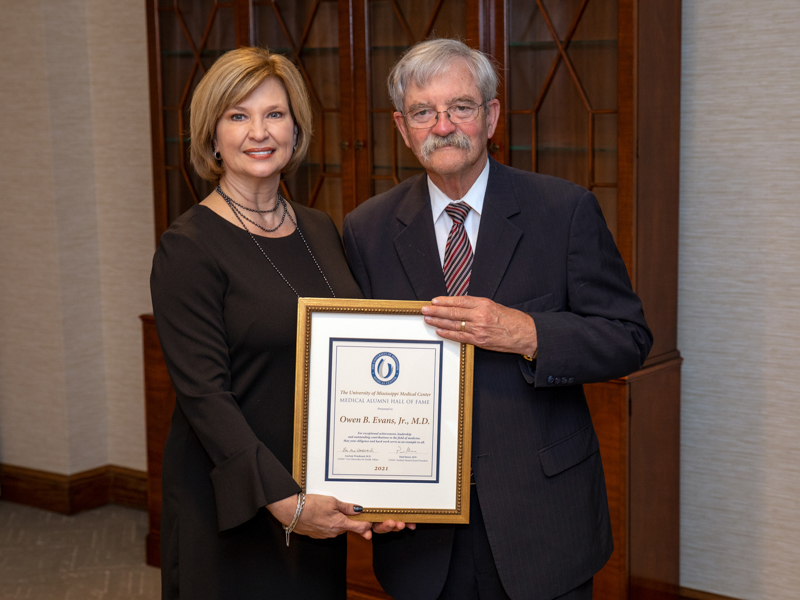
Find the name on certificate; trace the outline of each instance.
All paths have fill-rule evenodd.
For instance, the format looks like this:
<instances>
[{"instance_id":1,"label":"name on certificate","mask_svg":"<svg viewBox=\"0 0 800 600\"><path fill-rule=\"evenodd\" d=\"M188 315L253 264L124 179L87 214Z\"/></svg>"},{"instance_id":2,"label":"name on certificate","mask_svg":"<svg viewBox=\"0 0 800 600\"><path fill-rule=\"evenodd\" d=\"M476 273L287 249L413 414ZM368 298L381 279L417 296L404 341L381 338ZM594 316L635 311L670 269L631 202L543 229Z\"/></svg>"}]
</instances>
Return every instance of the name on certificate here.
<instances>
[{"instance_id":1,"label":"name on certificate","mask_svg":"<svg viewBox=\"0 0 800 600\"><path fill-rule=\"evenodd\" d=\"M326 457L326 480L367 481L438 482L439 470L441 407L442 341L330 338Z\"/></svg>"}]
</instances>

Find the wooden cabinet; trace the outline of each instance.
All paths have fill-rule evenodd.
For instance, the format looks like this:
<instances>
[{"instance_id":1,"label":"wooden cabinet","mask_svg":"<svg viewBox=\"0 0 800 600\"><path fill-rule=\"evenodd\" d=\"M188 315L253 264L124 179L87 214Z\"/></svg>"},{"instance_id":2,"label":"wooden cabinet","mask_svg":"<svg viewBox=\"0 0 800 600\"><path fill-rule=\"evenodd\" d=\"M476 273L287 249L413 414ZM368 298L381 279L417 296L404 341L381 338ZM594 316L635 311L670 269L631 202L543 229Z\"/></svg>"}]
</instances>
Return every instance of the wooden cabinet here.
<instances>
[{"instance_id":1,"label":"wooden cabinet","mask_svg":"<svg viewBox=\"0 0 800 600\"><path fill-rule=\"evenodd\" d=\"M345 214L367 198L422 170L395 130L385 82L393 63L405 49L433 34L457 37L477 44L480 7L478 0L348 0L267 1L249 0L218 2L148 0L148 21L156 235L157 239L173 219L211 192L211 186L193 173L188 161L188 112L193 90L207 69L219 55L240 45L261 45L286 55L298 66L308 86L314 111L314 135L307 159L297 173L282 184L284 195L328 212L340 228Z\"/></svg>"},{"instance_id":2,"label":"wooden cabinet","mask_svg":"<svg viewBox=\"0 0 800 600\"><path fill-rule=\"evenodd\" d=\"M493 140L495 158L513 166L555 175L580 183L596 193L656 339L645 368L628 378L585 387L601 446L616 549L610 561L595 579L595 599L676 598L679 587L679 497L680 357L677 347L677 303L680 47L681 3L677 0L498 0L488 5L488 48L506 74L500 96L504 116Z\"/></svg>"},{"instance_id":3,"label":"wooden cabinet","mask_svg":"<svg viewBox=\"0 0 800 600\"><path fill-rule=\"evenodd\" d=\"M232 0L228 2L189 0L148 0L156 228L157 238L174 218L211 190L187 165L188 108L194 86L217 56L238 45L259 44L285 54L298 65L310 89L315 115L315 136L307 160L297 174L283 183L283 194L328 212L337 224L359 203L422 170L393 127L385 81L392 64L405 48L432 35L456 37L495 56L501 73L501 121L489 149L500 162L573 180L596 193L654 333L656 342L644 369L629 377L586 387L605 467L615 545L613 557L595 579L595 599L674 598L678 591L680 356L677 346L678 177L681 0ZM160 492L160 450L168 423L168 392L148 382L148 451L152 493ZM369 544L353 540L348 563L348 581L352 598L385 598L372 574ZM153 347L152 321L144 320L147 370L164 368Z\"/></svg>"},{"instance_id":4,"label":"wooden cabinet","mask_svg":"<svg viewBox=\"0 0 800 600\"><path fill-rule=\"evenodd\" d=\"M176 399L170 380L159 342L153 315L143 315L141 318L142 324L145 373L145 401L146 423L147 459L148 533L146 537L147 564L160 567L160 538L162 487L161 483L163 450L169 430Z\"/></svg>"}]
</instances>

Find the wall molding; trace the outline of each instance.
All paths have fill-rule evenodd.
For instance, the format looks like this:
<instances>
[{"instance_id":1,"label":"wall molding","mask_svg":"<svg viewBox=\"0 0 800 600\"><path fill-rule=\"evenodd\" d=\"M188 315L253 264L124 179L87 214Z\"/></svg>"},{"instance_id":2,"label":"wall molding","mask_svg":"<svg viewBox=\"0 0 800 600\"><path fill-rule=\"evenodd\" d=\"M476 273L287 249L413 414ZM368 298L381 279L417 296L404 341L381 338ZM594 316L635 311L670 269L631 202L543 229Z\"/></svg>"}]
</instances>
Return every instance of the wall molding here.
<instances>
[{"instance_id":1,"label":"wall molding","mask_svg":"<svg viewBox=\"0 0 800 600\"><path fill-rule=\"evenodd\" d=\"M146 510L147 506L147 476L146 472L113 465L108 465L70 475L65 475L9 465L0 464L0 499L68 515L95 508L111 503Z\"/></svg>"},{"instance_id":2,"label":"wall molding","mask_svg":"<svg viewBox=\"0 0 800 600\"><path fill-rule=\"evenodd\" d=\"M680 594L682 599L691 600L737 600L737 599L730 597L688 588L680 587Z\"/></svg>"}]
</instances>

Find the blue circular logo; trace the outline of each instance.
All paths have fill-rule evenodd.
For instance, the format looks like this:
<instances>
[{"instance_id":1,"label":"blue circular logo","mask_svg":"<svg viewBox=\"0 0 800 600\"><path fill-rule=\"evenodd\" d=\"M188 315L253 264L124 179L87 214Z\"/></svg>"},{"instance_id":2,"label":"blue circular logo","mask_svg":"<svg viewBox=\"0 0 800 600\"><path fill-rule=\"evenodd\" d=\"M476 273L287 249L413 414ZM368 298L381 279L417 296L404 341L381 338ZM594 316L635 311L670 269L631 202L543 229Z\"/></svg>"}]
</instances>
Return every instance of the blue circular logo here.
<instances>
[{"instance_id":1,"label":"blue circular logo","mask_svg":"<svg viewBox=\"0 0 800 600\"><path fill-rule=\"evenodd\" d=\"M373 379L378 383L382 385L389 385L396 381L399 374L399 362L396 356L389 352L381 352L376 355L372 361L371 372Z\"/></svg>"}]
</instances>

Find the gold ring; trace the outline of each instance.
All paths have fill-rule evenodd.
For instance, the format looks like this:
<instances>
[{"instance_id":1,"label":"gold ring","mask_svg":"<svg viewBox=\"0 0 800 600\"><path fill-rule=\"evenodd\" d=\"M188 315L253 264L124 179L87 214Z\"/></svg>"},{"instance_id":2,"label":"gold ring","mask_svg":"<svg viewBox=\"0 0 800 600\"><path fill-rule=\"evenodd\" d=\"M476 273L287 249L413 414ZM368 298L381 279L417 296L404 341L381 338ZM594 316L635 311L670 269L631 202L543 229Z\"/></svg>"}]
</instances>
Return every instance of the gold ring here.
<instances>
[{"instance_id":1,"label":"gold ring","mask_svg":"<svg viewBox=\"0 0 800 600\"><path fill-rule=\"evenodd\" d=\"M461 323L461 332L465 332L466 323L467 322L463 321Z\"/></svg>"}]
</instances>

